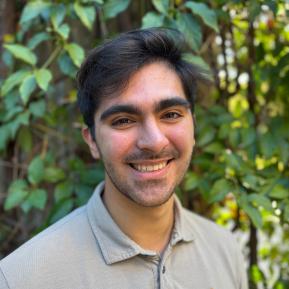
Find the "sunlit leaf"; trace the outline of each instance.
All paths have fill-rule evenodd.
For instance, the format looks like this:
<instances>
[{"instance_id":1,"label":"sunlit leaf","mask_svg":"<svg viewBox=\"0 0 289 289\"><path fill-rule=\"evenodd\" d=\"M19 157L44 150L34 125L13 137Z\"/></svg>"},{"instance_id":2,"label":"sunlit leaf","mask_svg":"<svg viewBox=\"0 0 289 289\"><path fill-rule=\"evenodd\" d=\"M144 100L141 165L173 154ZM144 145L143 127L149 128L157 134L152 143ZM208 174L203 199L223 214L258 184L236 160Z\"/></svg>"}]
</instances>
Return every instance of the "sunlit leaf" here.
<instances>
[{"instance_id":1,"label":"sunlit leaf","mask_svg":"<svg viewBox=\"0 0 289 289\"><path fill-rule=\"evenodd\" d=\"M67 51L73 62L77 67L80 67L81 64L84 59L84 51L82 47L75 43L71 43L64 46L65 50Z\"/></svg>"},{"instance_id":2,"label":"sunlit leaf","mask_svg":"<svg viewBox=\"0 0 289 289\"><path fill-rule=\"evenodd\" d=\"M54 6L53 7L51 15L51 21L53 25L54 29L60 26L64 19L66 14L66 10L65 5L61 4Z\"/></svg>"},{"instance_id":3,"label":"sunlit leaf","mask_svg":"<svg viewBox=\"0 0 289 289\"><path fill-rule=\"evenodd\" d=\"M184 54L183 55L183 59L189 62L202 68L207 71L210 71L210 67L209 66L202 57L195 55L194 55L190 53L186 53Z\"/></svg>"},{"instance_id":4,"label":"sunlit leaf","mask_svg":"<svg viewBox=\"0 0 289 289\"><path fill-rule=\"evenodd\" d=\"M200 3L192 1L188 1L185 3L185 7L189 8L192 12L193 14L197 15L202 19L205 24L213 29L217 32L219 31L216 14L215 14L214 10L210 9L205 3Z\"/></svg>"},{"instance_id":5,"label":"sunlit leaf","mask_svg":"<svg viewBox=\"0 0 289 289\"><path fill-rule=\"evenodd\" d=\"M24 78L30 74L31 72L27 70L20 70L10 75L4 82L1 88L1 95L5 95L9 92L16 86L22 82Z\"/></svg>"},{"instance_id":6,"label":"sunlit leaf","mask_svg":"<svg viewBox=\"0 0 289 289\"><path fill-rule=\"evenodd\" d=\"M29 40L27 44L27 47L31 49L35 49L39 44L43 42L51 39L51 36L46 32L41 32L39 33L38 33L31 38Z\"/></svg>"},{"instance_id":7,"label":"sunlit leaf","mask_svg":"<svg viewBox=\"0 0 289 289\"><path fill-rule=\"evenodd\" d=\"M51 82L52 76L51 71L47 69L41 68L43 69L41 69L34 71L34 74L38 85L42 90L46 91L48 87L50 80Z\"/></svg>"},{"instance_id":8,"label":"sunlit leaf","mask_svg":"<svg viewBox=\"0 0 289 289\"><path fill-rule=\"evenodd\" d=\"M20 95L22 100L25 105L29 100L30 95L32 94L36 87L36 83L34 75L29 75L27 76L26 76L19 88Z\"/></svg>"},{"instance_id":9,"label":"sunlit leaf","mask_svg":"<svg viewBox=\"0 0 289 289\"><path fill-rule=\"evenodd\" d=\"M152 2L156 9L163 14L167 14L169 9L170 0L152 0Z\"/></svg>"},{"instance_id":10,"label":"sunlit leaf","mask_svg":"<svg viewBox=\"0 0 289 289\"><path fill-rule=\"evenodd\" d=\"M93 7L86 7L81 5L77 2L75 2L74 5L74 9L77 15L83 24L90 30L92 29L92 26L95 20L96 14L95 8Z\"/></svg>"},{"instance_id":11,"label":"sunlit leaf","mask_svg":"<svg viewBox=\"0 0 289 289\"><path fill-rule=\"evenodd\" d=\"M37 60L37 58L35 54L28 48L22 45L18 44L4 44L3 46L8 50L17 58L24 61L29 64L34 65L36 64Z\"/></svg>"},{"instance_id":12,"label":"sunlit leaf","mask_svg":"<svg viewBox=\"0 0 289 289\"><path fill-rule=\"evenodd\" d=\"M103 6L104 16L106 19L115 17L118 14L126 9L130 3L130 0L123 0L121 1L117 0L106 0Z\"/></svg>"},{"instance_id":13,"label":"sunlit leaf","mask_svg":"<svg viewBox=\"0 0 289 289\"><path fill-rule=\"evenodd\" d=\"M159 27L163 26L164 16L155 12L148 12L147 15L146 13L142 19L142 28Z\"/></svg>"},{"instance_id":14,"label":"sunlit leaf","mask_svg":"<svg viewBox=\"0 0 289 289\"><path fill-rule=\"evenodd\" d=\"M56 28L55 28L57 33L64 39L67 40L70 32L70 28L66 23L64 24L63 24L60 26Z\"/></svg>"},{"instance_id":15,"label":"sunlit leaf","mask_svg":"<svg viewBox=\"0 0 289 289\"><path fill-rule=\"evenodd\" d=\"M38 0L36 1L30 2L25 6L20 19L20 24L22 24L33 19L38 16L44 11L50 8L51 7L51 3Z\"/></svg>"},{"instance_id":16,"label":"sunlit leaf","mask_svg":"<svg viewBox=\"0 0 289 289\"><path fill-rule=\"evenodd\" d=\"M198 51L200 47L201 43L202 34L201 33L201 28L198 22L194 19L192 15L187 13L179 13L178 12L177 17L175 22L177 27L184 35L187 42L194 51Z\"/></svg>"}]
</instances>

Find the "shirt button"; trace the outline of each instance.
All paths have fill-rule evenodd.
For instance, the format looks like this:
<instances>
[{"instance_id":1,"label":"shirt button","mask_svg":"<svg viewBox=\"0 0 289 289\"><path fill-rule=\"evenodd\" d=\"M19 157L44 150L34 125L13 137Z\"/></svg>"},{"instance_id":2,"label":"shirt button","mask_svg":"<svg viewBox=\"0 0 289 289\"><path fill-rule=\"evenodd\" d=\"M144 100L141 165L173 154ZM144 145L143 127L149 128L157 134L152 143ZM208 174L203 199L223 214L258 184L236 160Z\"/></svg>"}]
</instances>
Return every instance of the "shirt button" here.
<instances>
[{"instance_id":1,"label":"shirt button","mask_svg":"<svg viewBox=\"0 0 289 289\"><path fill-rule=\"evenodd\" d=\"M163 275L165 273L166 269L165 265L164 267L163 265L162 271Z\"/></svg>"}]
</instances>

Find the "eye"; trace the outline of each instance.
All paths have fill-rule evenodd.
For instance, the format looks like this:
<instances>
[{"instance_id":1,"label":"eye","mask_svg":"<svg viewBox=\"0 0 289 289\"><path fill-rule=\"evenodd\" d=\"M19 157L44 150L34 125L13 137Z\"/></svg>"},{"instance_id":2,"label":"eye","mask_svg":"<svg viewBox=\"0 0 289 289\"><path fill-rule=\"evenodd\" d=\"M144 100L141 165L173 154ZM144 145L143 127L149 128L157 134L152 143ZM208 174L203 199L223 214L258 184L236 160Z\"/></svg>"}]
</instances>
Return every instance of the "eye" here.
<instances>
[{"instance_id":1,"label":"eye","mask_svg":"<svg viewBox=\"0 0 289 289\"><path fill-rule=\"evenodd\" d=\"M111 124L112 124L113 127L120 127L128 125L134 123L134 121L128 118L118 118L120 119L113 120Z\"/></svg>"},{"instance_id":2,"label":"eye","mask_svg":"<svg viewBox=\"0 0 289 289\"><path fill-rule=\"evenodd\" d=\"M170 112L165 113L162 117L164 119L174 120L179 118L183 116L179 113L174 111L172 111Z\"/></svg>"}]
</instances>

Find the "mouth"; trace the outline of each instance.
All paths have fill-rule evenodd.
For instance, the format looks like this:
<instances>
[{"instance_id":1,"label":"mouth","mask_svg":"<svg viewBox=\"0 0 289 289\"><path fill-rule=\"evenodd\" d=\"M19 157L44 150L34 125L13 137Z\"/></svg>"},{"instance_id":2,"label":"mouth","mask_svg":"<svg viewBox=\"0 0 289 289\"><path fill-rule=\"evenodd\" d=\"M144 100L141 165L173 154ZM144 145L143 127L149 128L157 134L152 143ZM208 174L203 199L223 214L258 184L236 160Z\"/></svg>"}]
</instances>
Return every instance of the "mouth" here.
<instances>
[{"instance_id":1,"label":"mouth","mask_svg":"<svg viewBox=\"0 0 289 289\"><path fill-rule=\"evenodd\" d=\"M165 160L167 161L163 161L155 162L150 164L138 163L140 164L133 163L128 164L134 169L139 172L145 173L146 172L154 172L159 171L165 168L171 160Z\"/></svg>"}]
</instances>

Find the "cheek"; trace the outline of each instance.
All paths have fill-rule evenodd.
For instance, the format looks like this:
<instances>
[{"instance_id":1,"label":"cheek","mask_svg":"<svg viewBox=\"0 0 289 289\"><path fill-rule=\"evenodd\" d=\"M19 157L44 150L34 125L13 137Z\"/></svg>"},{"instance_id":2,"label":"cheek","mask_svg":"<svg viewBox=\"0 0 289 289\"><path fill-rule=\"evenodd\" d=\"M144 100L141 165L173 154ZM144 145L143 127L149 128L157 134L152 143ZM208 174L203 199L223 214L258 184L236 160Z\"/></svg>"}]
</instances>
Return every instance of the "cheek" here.
<instances>
[{"instance_id":1,"label":"cheek","mask_svg":"<svg viewBox=\"0 0 289 289\"><path fill-rule=\"evenodd\" d=\"M175 128L170 134L170 140L174 145L177 148L181 151L191 150L191 149L194 145L195 142L194 137L194 130L192 124L190 124L184 123L184 124Z\"/></svg>"},{"instance_id":2,"label":"cheek","mask_svg":"<svg viewBox=\"0 0 289 289\"><path fill-rule=\"evenodd\" d=\"M131 133L126 131L125 133L124 131L106 132L105 131L99 134L102 140L101 150L104 158L115 159L123 158L131 151L132 151L135 143L135 139L134 134Z\"/></svg>"}]
</instances>

